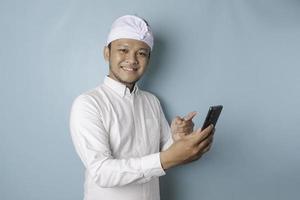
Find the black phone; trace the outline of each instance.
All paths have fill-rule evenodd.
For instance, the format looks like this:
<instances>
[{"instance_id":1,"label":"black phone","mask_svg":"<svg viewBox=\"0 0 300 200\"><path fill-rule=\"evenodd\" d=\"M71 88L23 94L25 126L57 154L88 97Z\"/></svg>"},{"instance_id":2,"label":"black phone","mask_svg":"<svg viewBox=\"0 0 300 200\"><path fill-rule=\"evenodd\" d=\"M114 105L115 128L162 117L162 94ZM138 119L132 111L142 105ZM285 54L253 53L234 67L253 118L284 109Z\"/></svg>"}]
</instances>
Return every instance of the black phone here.
<instances>
[{"instance_id":1,"label":"black phone","mask_svg":"<svg viewBox=\"0 0 300 200\"><path fill-rule=\"evenodd\" d=\"M215 125L214 126L214 128L220 115L223 107L222 105L217 105L215 106L210 106L210 107L207 114L201 130L203 130L209 126L211 124Z\"/></svg>"}]
</instances>

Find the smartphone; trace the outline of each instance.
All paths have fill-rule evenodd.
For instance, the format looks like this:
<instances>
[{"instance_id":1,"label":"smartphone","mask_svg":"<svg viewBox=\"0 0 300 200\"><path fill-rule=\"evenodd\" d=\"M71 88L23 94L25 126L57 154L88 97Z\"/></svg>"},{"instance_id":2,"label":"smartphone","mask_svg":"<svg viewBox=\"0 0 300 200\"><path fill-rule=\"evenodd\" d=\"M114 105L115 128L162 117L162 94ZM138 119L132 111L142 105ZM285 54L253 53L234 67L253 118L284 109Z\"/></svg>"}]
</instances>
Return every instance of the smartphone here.
<instances>
[{"instance_id":1,"label":"smartphone","mask_svg":"<svg viewBox=\"0 0 300 200\"><path fill-rule=\"evenodd\" d=\"M222 105L217 105L215 106L210 106L210 107L207 114L201 130L203 130L209 126L211 124L215 125L214 126L214 128L220 115L223 107Z\"/></svg>"}]
</instances>

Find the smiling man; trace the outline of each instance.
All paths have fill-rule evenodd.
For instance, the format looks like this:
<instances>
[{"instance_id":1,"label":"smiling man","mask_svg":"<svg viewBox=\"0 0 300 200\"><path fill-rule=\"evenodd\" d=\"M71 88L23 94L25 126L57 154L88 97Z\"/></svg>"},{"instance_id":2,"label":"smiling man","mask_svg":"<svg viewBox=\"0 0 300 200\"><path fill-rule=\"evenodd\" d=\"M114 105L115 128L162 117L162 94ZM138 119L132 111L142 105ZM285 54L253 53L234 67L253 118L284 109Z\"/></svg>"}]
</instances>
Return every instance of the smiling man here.
<instances>
[{"instance_id":1,"label":"smiling man","mask_svg":"<svg viewBox=\"0 0 300 200\"><path fill-rule=\"evenodd\" d=\"M70 118L70 127L72 139L76 150L86 169L85 177L84 200L159 200L159 177L166 174L166 170L172 167L199 159L202 155L210 149L213 137L213 126L208 127L204 130L199 129L194 132L192 119L196 113L191 111L185 118L177 117L173 120L170 127L165 117L158 99L152 94L142 90L137 86L137 82L142 76L147 68L153 46L153 35L149 26L144 20L136 16L128 15L118 18L112 25L104 51L104 57L109 65L109 74L104 80L103 84L78 96L73 103Z\"/></svg>"}]
</instances>

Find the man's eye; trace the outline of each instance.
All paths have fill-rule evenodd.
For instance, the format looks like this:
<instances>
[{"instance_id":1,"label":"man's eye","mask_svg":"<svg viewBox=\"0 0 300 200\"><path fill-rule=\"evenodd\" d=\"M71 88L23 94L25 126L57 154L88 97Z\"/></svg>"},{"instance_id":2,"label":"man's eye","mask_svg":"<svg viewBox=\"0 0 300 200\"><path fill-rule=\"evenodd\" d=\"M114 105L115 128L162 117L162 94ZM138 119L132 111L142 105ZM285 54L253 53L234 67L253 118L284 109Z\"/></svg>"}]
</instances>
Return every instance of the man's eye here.
<instances>
[{"instance_id":1,"label":"man's eye","mask_svg":"<svg viewBox=\"0 0 300 200\"><path fill-rule=\"evenodd\" d=\"M143 52L139 52L139 55L145 57L147 56L147 53Z\"/></svg>"},{"instance_id":2,"label":"man's eye","mask_svg":"<svg viewBox=\"0 0 300 200\"><path fill-rule=\"evenodd\" d=\"M127 49L119 49L120 52L125 53L127 52Z\"/></svg>"}]
</instances>

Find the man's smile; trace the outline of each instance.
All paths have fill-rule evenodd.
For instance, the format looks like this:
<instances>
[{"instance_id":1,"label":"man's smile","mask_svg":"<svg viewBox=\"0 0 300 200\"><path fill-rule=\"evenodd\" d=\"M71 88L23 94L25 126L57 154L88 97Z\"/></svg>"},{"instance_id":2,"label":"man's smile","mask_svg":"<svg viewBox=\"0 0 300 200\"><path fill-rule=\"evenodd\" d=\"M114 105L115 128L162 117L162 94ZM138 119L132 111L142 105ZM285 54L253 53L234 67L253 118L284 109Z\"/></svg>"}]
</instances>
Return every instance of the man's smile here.
<instances>
[{"instance_id":1,"label":"man's smile","mask_svg":"<svg viewBox=\"0 0 300 200\"><path fill-rule=\"evenodd\" d=\"M138 68L129 67L121 66L121 68L125 71L130 72L134 72L138 70Z\"/></svg>"}]
</instances>

